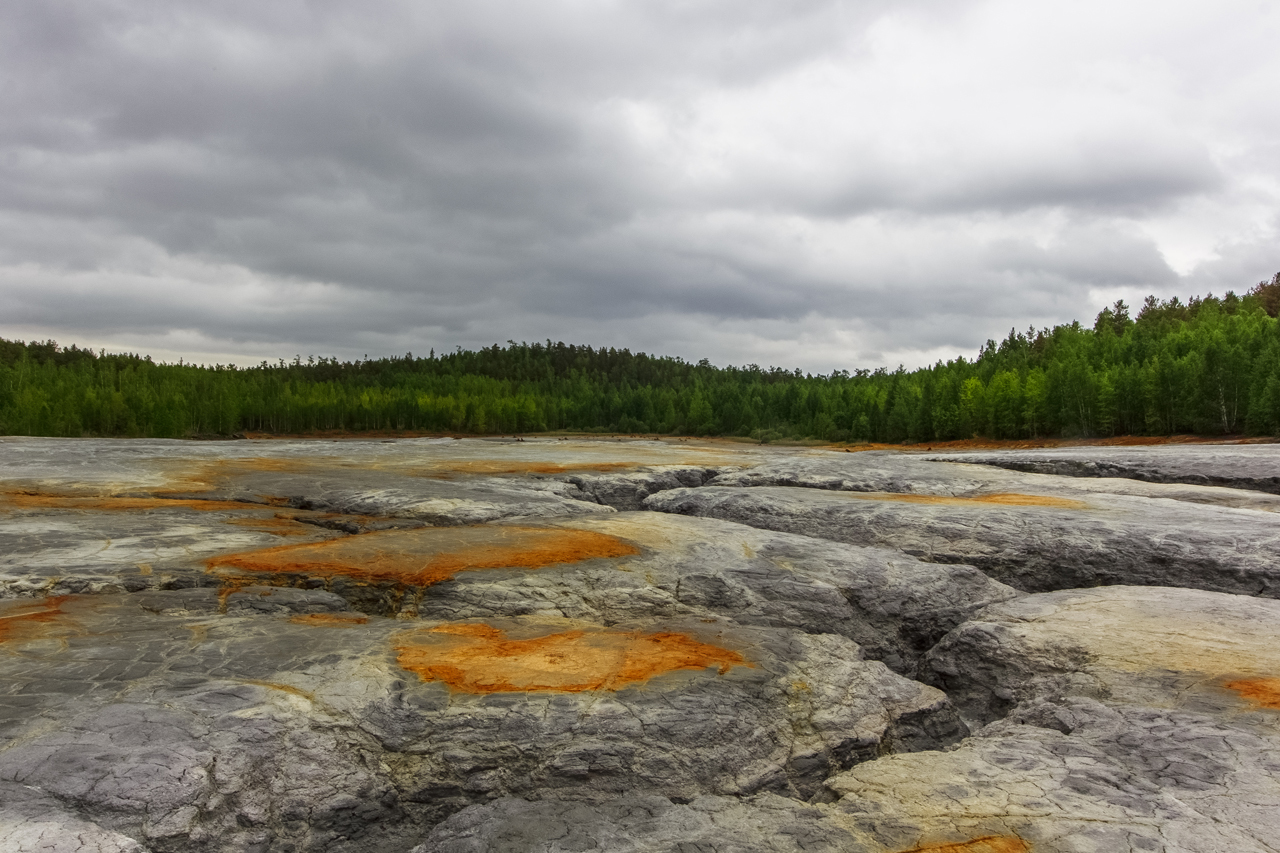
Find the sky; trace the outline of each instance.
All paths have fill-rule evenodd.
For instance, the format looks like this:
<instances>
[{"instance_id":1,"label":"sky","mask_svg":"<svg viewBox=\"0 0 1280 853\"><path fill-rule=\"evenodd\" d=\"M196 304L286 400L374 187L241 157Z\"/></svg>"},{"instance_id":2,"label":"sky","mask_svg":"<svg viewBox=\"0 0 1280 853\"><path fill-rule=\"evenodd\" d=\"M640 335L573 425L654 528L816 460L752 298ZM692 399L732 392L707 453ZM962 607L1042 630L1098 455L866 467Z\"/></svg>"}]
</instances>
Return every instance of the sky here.
<instances>
[{"instance_id":1,"label":"sky","mask_svg":"<svg viewBox=\"0 0 1280 853\"><path fill-rule=\"evenodd\" d=\"M823 373L974 356L987 338L1092 317L1115 299L1245 291L1280 268L1280 3L1245 0L1076 0L772 0L507 0L315 0L0 0L0 337L43 340L201 362L250 364L315 355L350 359L546 340Z\"/></svg>"}]
</instances>

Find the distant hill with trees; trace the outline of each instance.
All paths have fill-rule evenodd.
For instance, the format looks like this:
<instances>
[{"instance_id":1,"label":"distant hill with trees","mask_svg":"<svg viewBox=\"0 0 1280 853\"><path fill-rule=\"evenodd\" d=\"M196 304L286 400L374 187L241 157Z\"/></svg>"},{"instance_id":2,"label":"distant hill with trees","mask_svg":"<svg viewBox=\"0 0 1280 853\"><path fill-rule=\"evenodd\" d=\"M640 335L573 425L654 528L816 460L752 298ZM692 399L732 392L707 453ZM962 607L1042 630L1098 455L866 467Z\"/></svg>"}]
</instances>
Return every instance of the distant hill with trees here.
<instances>
[{"instance_id":1,"label":"distant hill with trees","mask_svg":"<svg viewBox=\"0 0 1280 853\"><path fill-rule=\"evenodd\" d=\"M240 367L155 363L147 356L98 352L52 342L0 341L0 435L181 437L252 432L280 433L392 431L504 434L556 431L743 436L765 441L809 437L828 441L929 442L975 437L1012 438L1177 434L1280 434L1280 273L1243 295L1164 300L1148 297L1134 317L1122 301L1102 310L1089 328L1076 323L1009 334L1002 342L988 341L974 360L961 358L920 369L838 371L816 376L774 367L721 367L629 351L558 343L513 343L470 351L345 362L323 358Z\"/></svg>"}]
</instances>

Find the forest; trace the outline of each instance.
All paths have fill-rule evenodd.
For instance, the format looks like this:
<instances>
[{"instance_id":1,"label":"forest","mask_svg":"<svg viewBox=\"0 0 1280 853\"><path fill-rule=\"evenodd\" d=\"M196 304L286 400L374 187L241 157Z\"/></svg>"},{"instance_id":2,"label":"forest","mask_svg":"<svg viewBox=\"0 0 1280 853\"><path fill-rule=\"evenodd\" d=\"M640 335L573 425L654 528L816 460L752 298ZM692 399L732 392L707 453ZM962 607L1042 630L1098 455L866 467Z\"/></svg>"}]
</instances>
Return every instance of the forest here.
<instances>
[{"instance_id":1,"label":"forest","mask_svg":"<svg viewBox=\"0 0 1280 853\"><path fill-rule=\"evenodd\" d=\"M839 370L825 376L754 365L722 367L616 349L557 343L514 343L469 351L342 362L331 358L270 362L253 367L156 363L146 356L107 353L46 342L0 341L0 434L43 436L207 437L239 434L392 431L462 434L522 434L555 431L748 437L762 442L805 438L836 442L925 442L977 437L1002 439L1194 433L1206 435L1280 435L1280 277L1279 273L1241 296L1147 299L1134 316L1122 301L1099 312L1091 327L1078 323L1009 334L1002 342L988 341L973 360L962 357L914 370Z\"/></svg>"}]
</instances>

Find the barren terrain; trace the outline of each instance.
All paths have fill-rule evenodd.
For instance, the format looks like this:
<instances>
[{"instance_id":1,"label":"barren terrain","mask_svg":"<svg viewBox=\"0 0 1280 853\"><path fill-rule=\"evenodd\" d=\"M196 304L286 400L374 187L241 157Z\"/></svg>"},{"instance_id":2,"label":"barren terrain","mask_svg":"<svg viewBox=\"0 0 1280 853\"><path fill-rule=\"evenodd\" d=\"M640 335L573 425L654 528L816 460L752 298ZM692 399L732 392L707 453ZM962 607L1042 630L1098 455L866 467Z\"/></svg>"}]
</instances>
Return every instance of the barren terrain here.
<instances>
[{"instance_id":1,"label":"barren terrain","mask_svg":"<svg viewBox=\"0 0 1280 853\"><path fill-rule=\"evenodd\" d=\"M641 440L428 438L206 442L0 438L0 849L18 851L461 853L465 851L856 851L860 853L1044 853L1096 851L1277 851L1280 814L1280 445L1265 444L874 449L812 448Z\"/></svg>"}]
</instances>

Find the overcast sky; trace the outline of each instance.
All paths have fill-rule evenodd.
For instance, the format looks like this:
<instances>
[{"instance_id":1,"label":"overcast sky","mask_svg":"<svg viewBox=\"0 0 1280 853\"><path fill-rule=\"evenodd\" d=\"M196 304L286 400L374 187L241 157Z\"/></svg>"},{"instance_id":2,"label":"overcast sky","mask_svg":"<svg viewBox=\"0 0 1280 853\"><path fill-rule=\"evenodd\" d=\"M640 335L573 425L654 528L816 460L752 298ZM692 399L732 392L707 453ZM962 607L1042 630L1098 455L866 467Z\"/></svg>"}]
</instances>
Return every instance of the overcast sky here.
<instances>
[{"instance_id":1,"label":"overcast sky","mask_svg":"<svg viewBox=\"0 0 1280 853\"><path fill-rule=\"evenodd\" d=\"M1245 290L1280 269L1280 3L1250 0L1109 2L1016 0L716 0L364 1L0 0L0 336L45 339L208 362L316 355L375 356L547 338L739 364L773 364L821 372L973 355L988 336L1091 317L1116 298Z\"/></svg>"}]
</instances>

